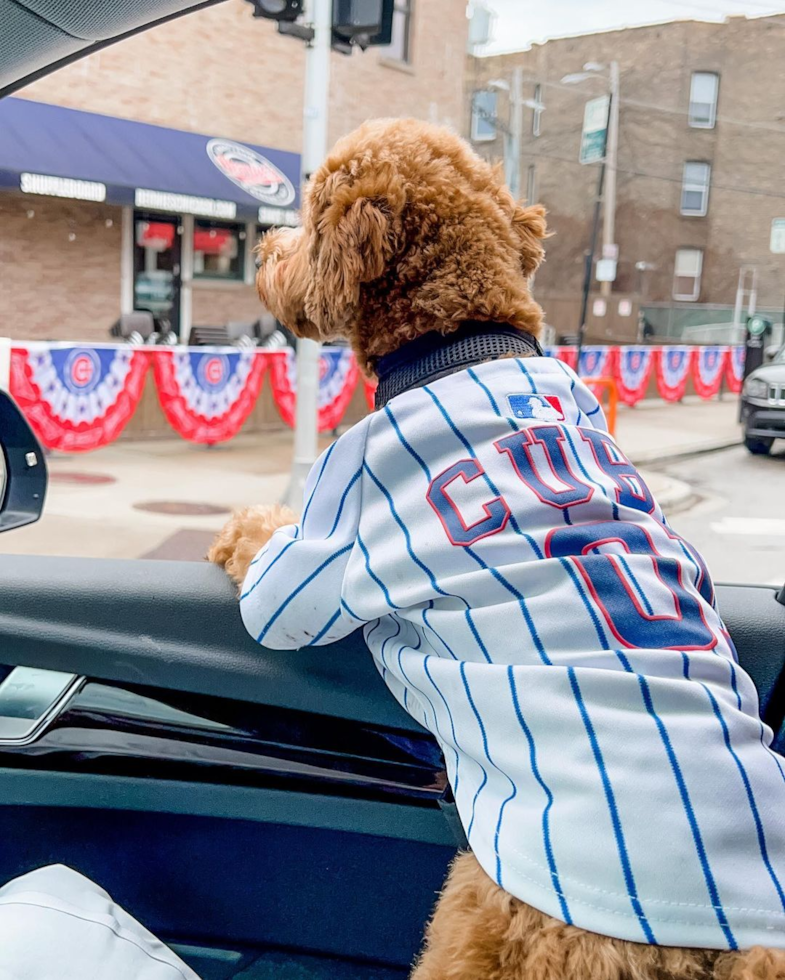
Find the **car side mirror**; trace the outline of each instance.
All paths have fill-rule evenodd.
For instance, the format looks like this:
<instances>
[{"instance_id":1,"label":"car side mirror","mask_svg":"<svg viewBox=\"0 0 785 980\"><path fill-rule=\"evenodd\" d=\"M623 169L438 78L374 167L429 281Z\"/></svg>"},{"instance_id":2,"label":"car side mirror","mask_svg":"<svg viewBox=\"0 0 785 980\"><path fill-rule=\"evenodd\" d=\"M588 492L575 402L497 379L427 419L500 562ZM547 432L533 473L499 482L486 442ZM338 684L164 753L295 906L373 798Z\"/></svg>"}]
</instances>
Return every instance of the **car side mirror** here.
<instances>
[{"instance_id":1,"label":"car side mirror","mask_svg":"<svg viewBox=\"0 0 785 980\"><path fill-rule=\"evenodd\" d=\"M8 393L0 389L0 532L20 527L37 521L42 514L47 486L47 470L44 455L39 443L20 409Z\"/></svg>"}]
</instances>

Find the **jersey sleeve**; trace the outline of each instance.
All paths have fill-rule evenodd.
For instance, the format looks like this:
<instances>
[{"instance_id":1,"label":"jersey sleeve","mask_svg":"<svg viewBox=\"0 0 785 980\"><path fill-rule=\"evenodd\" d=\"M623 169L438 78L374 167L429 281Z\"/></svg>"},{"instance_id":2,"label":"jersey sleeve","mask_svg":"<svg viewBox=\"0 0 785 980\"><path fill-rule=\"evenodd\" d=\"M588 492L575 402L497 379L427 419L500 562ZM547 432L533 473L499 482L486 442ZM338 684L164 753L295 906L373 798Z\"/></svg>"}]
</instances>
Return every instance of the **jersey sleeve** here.
<instances>
[{"instance_id":1,"label":"jersey sleeve","mask_svg":"<svg viewBox=\"0 0 785 980\"><path fill-rule=\"evenodd\" d=\"M248 631L260 644L273 649L288 650L328 644L344 637L363 625L364 621L353 615L341 597L346 567L357 538L361 507L363 463L367 425L365 419L331 445L315 464L307 480L304 497L306 501L300 523L278 529L252 562L243 585L240 602L241 616Z\"/></svg>"}]
</instances>

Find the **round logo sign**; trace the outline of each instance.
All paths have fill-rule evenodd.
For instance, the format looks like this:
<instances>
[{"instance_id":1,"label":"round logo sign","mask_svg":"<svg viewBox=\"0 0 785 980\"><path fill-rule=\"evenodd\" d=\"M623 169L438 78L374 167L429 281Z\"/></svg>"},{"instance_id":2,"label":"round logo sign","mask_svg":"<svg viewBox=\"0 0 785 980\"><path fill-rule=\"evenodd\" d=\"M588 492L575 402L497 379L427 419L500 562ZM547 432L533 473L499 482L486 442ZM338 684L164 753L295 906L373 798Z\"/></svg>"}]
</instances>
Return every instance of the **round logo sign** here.
<instances>
[{"instance_id":1,"label":"round logo sign","mask_svg":"<svg viewBox=\"0 0 785 980\"><path fill-rule=\"evenodd\" d=\"M93 390L100 381L101 371L100 362L97 354L94 350L77 348L71 352L66 361L63 376L63 381L68 390L75 394L86 394Z\"/></svg>"},{"instance_id":2,"label":"round logo sign","mask_svg":"<svg viewBox=\"0 0 785 980\"><path fill-rule=\"evenodd\" d=\"M208 156L212 162L226 177L251 196L267 204L283 207L290 205L295 200L295 188L289 179L273 164L266 158L251 148L235 142L223 139L211 139L208 143L206 149Z\"/></svg>"},{"instance_id":3,"label":"round logo sign","mask_svg":"<svg viewBox=\"0 0 785 980\"><path fill-rule=\"evenodd\" d=\"M229 367L226 357L223 355L205 355L200 361L198 369L199 380L204 388L211 389L219 388L225 381L228 375Z\"/></svg>"}]
</instances>

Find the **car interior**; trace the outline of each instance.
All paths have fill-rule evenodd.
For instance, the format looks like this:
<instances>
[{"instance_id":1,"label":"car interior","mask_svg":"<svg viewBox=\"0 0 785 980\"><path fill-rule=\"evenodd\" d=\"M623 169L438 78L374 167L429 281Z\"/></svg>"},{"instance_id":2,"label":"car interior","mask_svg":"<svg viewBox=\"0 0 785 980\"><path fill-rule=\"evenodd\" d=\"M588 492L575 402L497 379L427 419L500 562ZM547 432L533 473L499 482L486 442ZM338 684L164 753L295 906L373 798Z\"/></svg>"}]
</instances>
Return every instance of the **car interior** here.
<instances>
[{"instance_id":1,"label":"car interior","mask_svg":"<svg viewBox=\"0 0 785 980\"><path fill-rule=\"evenodd\" d=\"M234 588L219 568L199 563L0 555L0 853L0 884L45 864L64 863L95 880L207 980L321 980L384 980L407 975L447 867L462 842L437 744L392 700L358 633L332 646L282 653L259 647L241 624ZM182 0L77 0L67 5L48 0L0 0L0 95L8 94L39 75L126 35L207 5ZM727 584L717 587L717 604L744 666L757 686L763 719L775 732L774 748L785 752L785 589ZM2 458L0 531L38 518L45 497L45 458L24 419L6 395L0 399Z\"/></svg>"}]
</instances>

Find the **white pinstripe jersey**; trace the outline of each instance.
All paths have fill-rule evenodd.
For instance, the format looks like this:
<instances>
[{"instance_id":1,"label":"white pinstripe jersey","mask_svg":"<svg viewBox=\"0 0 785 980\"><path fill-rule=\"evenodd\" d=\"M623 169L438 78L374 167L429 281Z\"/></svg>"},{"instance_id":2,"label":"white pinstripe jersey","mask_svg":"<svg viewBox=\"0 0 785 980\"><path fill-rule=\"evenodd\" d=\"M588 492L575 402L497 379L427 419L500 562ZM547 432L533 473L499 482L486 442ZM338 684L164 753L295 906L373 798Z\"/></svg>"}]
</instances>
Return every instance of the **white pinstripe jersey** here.
<instances>
[{"instance_id":1,"label":"white pinstripe jersey","mask_svg":"<svg viewBox=\"0 0 785 980\"><path fill-rule=\"evenodd\" d=\"M240 606L244 623L261 644L281 650L330 643L360 628L391 693L440 742L466 835L483 869L507 891L545 912L589 930L633 941L708 948L785 947L785 779L782 760L768 748L773 734L759 721L757 696L714 607L711 581L700 557L671 530L640 477L607 435L600 406L571 370L550 357L490 362L405 393L346 432L317 462L309 479L302 523L279 530L249 569Z\"/></svg>"}]
</instances>

